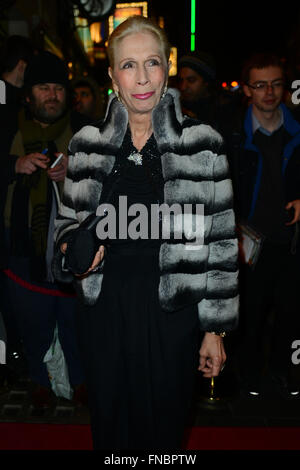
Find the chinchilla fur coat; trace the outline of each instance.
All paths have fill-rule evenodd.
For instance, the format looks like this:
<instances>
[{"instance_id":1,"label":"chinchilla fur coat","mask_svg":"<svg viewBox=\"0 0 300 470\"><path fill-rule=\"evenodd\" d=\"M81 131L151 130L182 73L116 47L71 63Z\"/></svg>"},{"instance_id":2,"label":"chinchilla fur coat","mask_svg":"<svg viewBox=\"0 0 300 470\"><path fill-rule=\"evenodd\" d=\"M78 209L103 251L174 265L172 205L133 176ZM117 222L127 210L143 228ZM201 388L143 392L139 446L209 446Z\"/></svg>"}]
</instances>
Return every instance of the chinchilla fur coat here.
<instances>
[{"instance_id":1,"label":"chinchilla fur coat","mask_svg":"<svg viewBox=\"0 0 300 470\"><path fill-rule=\"evenodd\" d=\"M227 159L223 152L223 138L209 126L182 115L177 91L170 88L152 112L153 131L161 157L164 186L164 202L169 205L175 204L204 204L203 244L197 247L191 247L184 237L176 243L163 239L160 249L159 259L160 269L159 299L161 307L168 312L175 311L193 303L197 304L201 330L214 331L232 330L237 326L239 300L238 293L238 246L235 231L235 219L233 209L232 185L228 173ZM73 275L62 268L64 259L59 247L87 216L97 210L103 185L104 178L111 173L114 166L117 151L121 145L128 126L128 116L126 108L119 102L115 96L111 95L104 120L97 126L85 126L72 139L69 146L70 153L68 171L56 224L55 235L56 247L53 263L53 272L56 279L62 282L74 282L77 293L82 302L88 305L94 305L100 294L103 275L103 262L98 271L92 273L84 279L74 281ZM190 224L196 222L191 217Z\"/></svg>"}]
</instances>

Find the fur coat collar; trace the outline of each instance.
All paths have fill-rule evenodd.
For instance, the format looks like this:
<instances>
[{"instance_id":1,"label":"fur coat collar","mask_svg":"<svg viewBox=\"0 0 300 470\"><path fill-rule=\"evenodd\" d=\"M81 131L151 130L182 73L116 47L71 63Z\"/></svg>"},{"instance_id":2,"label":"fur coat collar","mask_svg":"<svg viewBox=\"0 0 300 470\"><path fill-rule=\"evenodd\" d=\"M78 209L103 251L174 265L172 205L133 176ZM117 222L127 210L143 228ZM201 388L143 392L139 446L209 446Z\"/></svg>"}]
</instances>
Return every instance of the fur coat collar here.
<instances>
[{"instance_id":1,"label":"fur coat collar","mask_svg":"<svg viewBox=\"0 0 300 470\"><path fill-rule=\"evenodd\" d=\"M228 330L236 327L238 313L237 268L237 242L235 234L235 222L232 207L232 191L231 182L228 176L228 166L226 157L223 153L223 144L221 136L209 126L182 116L178 94L176 90L169 89L167 94L154 109L152 115L153 131L161 156L164 185L164 202L170 205L174 203L185 204L204 204L204 244L198 249L189 249L186 242L171 243L166 240L162 242L159 259L161 276L158 294L161 306L165 310L171 312L183 308L192 303L197 304L201 328L207 331ZM56 239L59 246L67 238L68 232L73 229L90 214L96 211L105 178L110 174L113 168L116 154L122 143L128 124L127 109L111 94L105 118L98 126L87 126L80 130L72 139L69 146L70 154L69 165L62 202L56 224ZM85 304L92 305L98 300L101 289L103 274L101 269L82 280L76 282L77 293ZM62 260L58 249L54 261L55 276L58 280L67 282L71 280L70 275L61 270ZM192 216L191 225L195 222Z\"/></svg>"}]
</instances>

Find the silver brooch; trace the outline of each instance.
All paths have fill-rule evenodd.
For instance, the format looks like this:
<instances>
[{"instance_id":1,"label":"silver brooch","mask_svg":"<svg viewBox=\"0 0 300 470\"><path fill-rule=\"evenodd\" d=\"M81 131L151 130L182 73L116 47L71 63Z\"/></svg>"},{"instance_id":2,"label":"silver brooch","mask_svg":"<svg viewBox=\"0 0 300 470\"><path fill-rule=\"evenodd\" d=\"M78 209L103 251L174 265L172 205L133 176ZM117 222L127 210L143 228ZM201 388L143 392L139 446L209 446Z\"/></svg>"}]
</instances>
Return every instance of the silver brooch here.
<instances>
[{"instance_id":1,"label":"silver brooch","mask_svg":"<svg viewBox=\"0 0 300 470\"><path fill-rule=\"evenodd\" d=\"M129 160L134 162L136 166L137 165L142 165L142 161L143 157L139 152L133 152L126 158Z\"/></svg>"}]
</instances>

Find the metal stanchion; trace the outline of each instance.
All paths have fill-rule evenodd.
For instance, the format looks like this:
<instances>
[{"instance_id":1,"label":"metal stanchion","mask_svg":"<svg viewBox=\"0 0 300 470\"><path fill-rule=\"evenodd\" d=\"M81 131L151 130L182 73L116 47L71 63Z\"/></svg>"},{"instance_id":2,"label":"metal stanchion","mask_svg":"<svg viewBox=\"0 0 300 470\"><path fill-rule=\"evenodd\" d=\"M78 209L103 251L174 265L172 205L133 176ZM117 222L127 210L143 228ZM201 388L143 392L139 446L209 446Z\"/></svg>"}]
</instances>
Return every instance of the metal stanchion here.
<instances>
[{"instance_id":1,"label":"metal stanchion","mask_svg":"<svg viewBox=\"0 0 300 470\"><path fill-rule=\"evenodd\" d=\"M216 396L215 391L215 378L213 377L211 377L210 386L210 391L209 400L211 401L220 400L220 397Z\"/></svg>"},{"instance_id":2,"label":"metal stanchion","mask_svg":"<svg viewBox=\"0 0 300 470\"><path fill-rule=\"evenodd\" d=\"M200 408L204 408L212 410L218 410L227 408L227 404L228 398L224 393L222 389L221 383L219 381L220 377L212 377L209 379L202 379L200 386L198 398L198 405Z\"/></svg>"}]
</instances>

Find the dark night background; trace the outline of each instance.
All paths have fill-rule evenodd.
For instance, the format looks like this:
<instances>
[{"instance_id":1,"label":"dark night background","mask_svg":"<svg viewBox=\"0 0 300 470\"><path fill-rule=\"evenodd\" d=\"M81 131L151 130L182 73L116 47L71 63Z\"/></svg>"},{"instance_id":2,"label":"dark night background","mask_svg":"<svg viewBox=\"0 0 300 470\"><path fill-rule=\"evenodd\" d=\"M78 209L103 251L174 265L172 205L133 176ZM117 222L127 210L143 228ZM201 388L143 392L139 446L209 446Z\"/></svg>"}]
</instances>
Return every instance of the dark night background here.
<instances>
[{"instance_id":1,"label":"dark night background","mask_svg":"<svg viewBox=\"0 0 300 470\"><path fill-rule=\"evenodd\" d=\"M252 52L268 50L277 52L291 62L300 61L300 4L288 1L283 3L253 1L231 4L197 0L196 5L196 49L208 52L215 56L219 80L238 78L242 61ZM177 46L179 55L190 47L190 0L182 0L175 2L171 0L151 0L149 3L154 11L162 15L165 20L165 28L172 45Z\"/></svg>"},{"instance_id":2,"label":"dark night background","mask_svg":"<svg viewBox=\"0 0 300 470\"><path fill-rule=\"evenodd\" d=\"M251 1L245 2L214 2L210 0L196 0L196 49L211 53L215 58L217 65L217 81L239 80L242 62L250 53L265 50L277 52L285 59L293 72L293 79L300 79L300 2L285 1L280 3L276 2ZM107 62L99 59L91 71L88 63L79 50L74 37L71 24L73 20L73 7L77 0L0 0L0 44L3 37L4 31L1 27L1 20L24 18L30 25L30 35L38 47L43 47L44 41L44 32L61 51L66 59L79 63L93 73L101 84L107 80ZM191 0L148 0L148 14L156 19L163 16L166 31L172 46L177 47L179 57L190 49L190 34ZM117 0L117 3L127 3L123 0Z\"/></svg>"}]
</instances>

